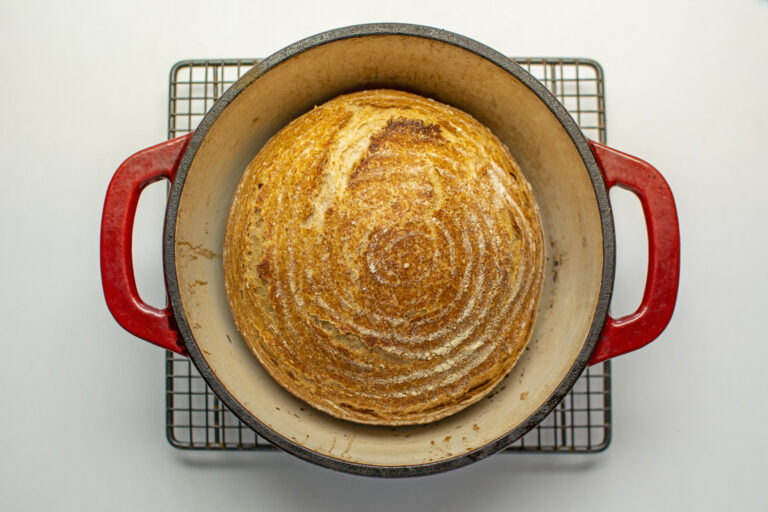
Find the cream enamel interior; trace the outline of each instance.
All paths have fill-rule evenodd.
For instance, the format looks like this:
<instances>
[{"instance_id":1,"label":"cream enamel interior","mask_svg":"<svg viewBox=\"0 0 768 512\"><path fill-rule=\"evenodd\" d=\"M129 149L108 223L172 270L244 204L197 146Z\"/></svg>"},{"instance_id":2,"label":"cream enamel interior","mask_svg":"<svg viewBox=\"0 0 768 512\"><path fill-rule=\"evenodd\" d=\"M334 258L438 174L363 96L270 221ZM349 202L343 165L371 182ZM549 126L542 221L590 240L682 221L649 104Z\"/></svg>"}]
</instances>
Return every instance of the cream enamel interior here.
<instances>
[{"instance_id":1,"label":"cream enamel interior","mask_svg":"<svg viewBox=\"0 0 768 512\"><path fill-rule=\"evenodd\" d=\"M438 461L472 451L513 430L541 406L563 380L585 343L598 302L602 275L603 241L599 210L588 172L571 139L545 104L517 79L483 58L453 45L411 36L377 35L335 41L302 53L279 64L246 87L219 116L204 139L187 174L178 209L175 238L176 269L183 308L197 344L217 378L246 410L279 434L311 450L346 461L377 465L412 465ZM234 190L247 165L270 136L295 117L315 106L342 93L377 87L403 89L436 99L469 112L493 131L509 147L530 182L539 205L546 239L547 261L545 283L532 340L519 362L491 395L453 416L424 426L376 427L341 421L311 408L276 384L251 353L235 327L227 302L221 257L227 213Z\"/></svg>"}]
</instances>

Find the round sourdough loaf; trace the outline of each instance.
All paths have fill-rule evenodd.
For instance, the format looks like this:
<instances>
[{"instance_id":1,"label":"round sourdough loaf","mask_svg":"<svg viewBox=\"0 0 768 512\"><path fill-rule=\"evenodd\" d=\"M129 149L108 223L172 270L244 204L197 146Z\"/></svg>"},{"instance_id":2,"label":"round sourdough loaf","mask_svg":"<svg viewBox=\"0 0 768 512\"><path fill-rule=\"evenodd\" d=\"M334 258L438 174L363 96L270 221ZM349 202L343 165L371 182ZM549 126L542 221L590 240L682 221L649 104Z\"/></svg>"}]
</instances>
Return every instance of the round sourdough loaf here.
<instances>
[{"instance_id":1,"label":"round sourdough loaf","mask_svg":"<svg viewBox=\"0 0 768 512\"><path fill-rule=\"evenodd\" d=\"M340 96L298 117L270 139L246 169L233 198L226 229L224 257L227 296L236 325L257 358L279 384L314 407L339 418L367 424L400 425L428 423L456 412L483 398L513 367L531 336L543 280L544 252L542 230L532 191L506 147L488 129L466 113L430 99L394 90L371 90Z\"/></svg>"}]
</instances>

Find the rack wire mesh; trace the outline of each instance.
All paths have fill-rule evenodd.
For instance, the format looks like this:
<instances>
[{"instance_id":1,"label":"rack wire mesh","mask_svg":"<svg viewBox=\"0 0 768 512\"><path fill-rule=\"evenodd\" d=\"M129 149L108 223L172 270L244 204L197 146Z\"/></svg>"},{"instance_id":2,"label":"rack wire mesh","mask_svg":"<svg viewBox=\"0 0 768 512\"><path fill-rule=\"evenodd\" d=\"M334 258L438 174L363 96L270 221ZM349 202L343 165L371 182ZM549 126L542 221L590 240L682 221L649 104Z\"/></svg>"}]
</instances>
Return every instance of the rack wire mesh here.
<instances>
[{"instance_id":1,"label":"rack wire mesh","mask_svg":"<svg viewBox=\"0 0 768 512\"><path fill-rule=\"evenodd\" d=\"M199 450L270 450L274 447L241 422L215 395L187 358L166 352L166 431L169 442L176 448ZM611 434L611 367L609 361L588 368L555 410L535 428L508 448L505 452L600 452L609 445ZM517 62L543 83L567 109L588 137L605 143L606 132L604 90L602 70L597 62L587 59L551 58L514 58ZM194 130L208 110L227 88L256 63L257 59L224 59L220 60L186 60L175 64L170 72L168 137L173 138Z\"/></svg>"}]
</instances>

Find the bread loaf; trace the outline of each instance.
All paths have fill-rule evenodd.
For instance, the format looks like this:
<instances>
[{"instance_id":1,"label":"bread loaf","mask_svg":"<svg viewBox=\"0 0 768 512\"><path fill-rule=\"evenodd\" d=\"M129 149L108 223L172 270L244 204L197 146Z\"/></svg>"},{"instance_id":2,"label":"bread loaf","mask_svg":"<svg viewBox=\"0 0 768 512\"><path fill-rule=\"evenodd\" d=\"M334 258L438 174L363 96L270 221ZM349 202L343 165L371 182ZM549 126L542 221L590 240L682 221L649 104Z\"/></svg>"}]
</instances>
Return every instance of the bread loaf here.
<instances>
[{"instance_id":1,"label":"bread loaf","mask_svg":"<svg viewBox=\"0 0 768 512\"><path fill-rule=\"evenodd\" d=\"M480 400L511 370L531 336L543 279L544 247L538 212L531 189L506 147L489 130L465 112L430 99L394 90L371 90L340 96L298 117L270 139L246 169L233 198L226 228L224 259L227 296L237 327L261 364L281 386L313 406L335 417L367 424L390 425L420 424L443 418Z\"/></svg>"}]
</instances>

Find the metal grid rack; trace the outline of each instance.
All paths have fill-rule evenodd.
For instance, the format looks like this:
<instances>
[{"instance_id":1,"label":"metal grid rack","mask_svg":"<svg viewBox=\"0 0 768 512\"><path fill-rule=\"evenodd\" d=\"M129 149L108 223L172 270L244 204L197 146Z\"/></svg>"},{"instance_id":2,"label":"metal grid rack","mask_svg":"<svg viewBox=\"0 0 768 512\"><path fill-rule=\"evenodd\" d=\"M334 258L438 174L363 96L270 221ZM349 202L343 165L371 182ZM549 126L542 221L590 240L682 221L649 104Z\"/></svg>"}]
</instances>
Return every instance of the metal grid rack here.
<instances>
[{"instance_id":1,"label":"metal grid rack","mask_svg":"<svg viewBox=\"0 0 768 512\"><path fill-rule=\"evenodd\" d=\"M169 442L176 448L203 450L269 450L275 448L243 423L221 403L187 358L166 352L166 429ZM609 445L611 433L611 372L610 361L588 368L556 409L535 428L508 448L505 452L600 452ZM517 62L542 82L568 110L587 136L605 143L606 133L604 91L602 71L598 63L588 59L544 58L514 58ZM205 114L224 91L255 63L256 59L190 60L180 62L173 66L170 76L168 134L170 139L194 130Z\"/></svg>"}]
</instances>

